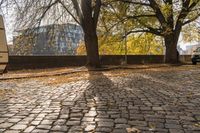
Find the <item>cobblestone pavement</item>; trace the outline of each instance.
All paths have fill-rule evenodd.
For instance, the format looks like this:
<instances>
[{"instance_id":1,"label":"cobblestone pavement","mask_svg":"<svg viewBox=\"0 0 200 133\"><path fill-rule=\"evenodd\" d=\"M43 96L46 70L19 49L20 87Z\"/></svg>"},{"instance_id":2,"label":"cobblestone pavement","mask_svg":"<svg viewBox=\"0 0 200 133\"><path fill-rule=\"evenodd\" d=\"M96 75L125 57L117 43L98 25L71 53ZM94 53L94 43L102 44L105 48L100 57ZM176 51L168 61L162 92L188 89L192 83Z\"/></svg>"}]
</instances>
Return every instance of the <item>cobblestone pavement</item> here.
<instances>
[{"instance_id":1,"label":"cobblestone pavement","mask_svg":"<svg viewBox=\"0 0 200 133\"><path fill-rule=\"evenodd\" d=\"M0 91L2 88L5 92L0 95L0 132L10 133L27 132L39 133L50 132L68 132L73 133L86 132L105 133L103 132L124 133L129 132L135 133L140 132L149 133L153 132L188 133L200 133L200 69L189 69L191 70L175 71L159 71L131 72L125 76L111 77L107 76L102 72L90 72L88 79L66 83L62 83L54 85L49 85L40 79L31 79L4 81L0 82Z\"/></svg>"}]
</instances>

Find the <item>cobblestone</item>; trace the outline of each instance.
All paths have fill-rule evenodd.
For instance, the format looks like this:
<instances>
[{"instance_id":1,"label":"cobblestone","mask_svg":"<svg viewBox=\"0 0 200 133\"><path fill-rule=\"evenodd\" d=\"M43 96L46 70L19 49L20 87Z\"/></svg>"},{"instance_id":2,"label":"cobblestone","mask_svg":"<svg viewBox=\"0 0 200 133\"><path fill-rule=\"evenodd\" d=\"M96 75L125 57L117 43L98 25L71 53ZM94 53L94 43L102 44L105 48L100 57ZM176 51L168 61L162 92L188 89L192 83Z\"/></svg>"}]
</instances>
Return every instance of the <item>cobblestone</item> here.
<instances>
[{"instance_id":1,"label":"cobblestone","mask_svg":"<svg viewBox=\"0 0 200 133\"><path fill-rule=\"evenodd\" d=\"M193 67L189 69L178 67L173 69L162 70L161 68L133 73L130 69L126 74L117 76L110 76L109 73L103 72L89 72L88 79L82 79L78 81L68 82L62 82L55 85L47 84L45 80L35 79L10 80L6 81L0 81L0 89L12 90L12 93L6 93L4 96L0 95L0 132L11 133L26 132L24 133L33 132L45 133L52 132L67 132L72 133L91 132L100 133L104 132L123 133L127 132L128 130L133 131L149 132L174 133L196 133L200 132L200 91L199 86L200 72L199 68ZM46 77L45 79L52 80L53 77ZM113 71L113 73L118 73L118 71ZM86 75L80 75L84 77Z\"/></svg>"},{"instance_id":2,"label":"cobblestone","mask_svg":"<svg viewBox=\"0 0 200 133\"><path fill-rule=\"evenodd\" d=\"M19 125L17 124L12 127L11 128L11 129L16 130L23 130L28 126L26 125Z\"/></svg>"}]
</instances>

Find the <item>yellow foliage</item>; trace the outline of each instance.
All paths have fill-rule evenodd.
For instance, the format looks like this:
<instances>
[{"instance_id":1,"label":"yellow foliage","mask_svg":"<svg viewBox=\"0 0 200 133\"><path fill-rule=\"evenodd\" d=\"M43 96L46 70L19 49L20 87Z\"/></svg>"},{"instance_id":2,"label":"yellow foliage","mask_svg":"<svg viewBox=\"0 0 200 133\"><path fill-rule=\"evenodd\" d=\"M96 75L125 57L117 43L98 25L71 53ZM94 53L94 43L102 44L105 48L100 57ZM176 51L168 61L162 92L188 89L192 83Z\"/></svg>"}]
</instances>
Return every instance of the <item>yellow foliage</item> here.
<instances>
[{"instance_id":1,"label":"yellow foliage","mask_svg":"<svg viewBox=\"0 0 200 133\"><path fill-rule=\"evenodd\" d=\"M86 55L86 48L84 42L81 42L76 50L76 54L79 55Z\"/></svg>"},{"instance_id":2,"label":"yellow foliage","mask_svg":"<svg viewBox=\"0 0 200 133\"><path fill-rule=\"evenodd\" d=\"M127 38L127 50L128 48L127 54L132 55L162 55L163 53L163 47L156 37L155 36L151 34L145 34L141 36L131 36ZM99 54L102 55L124 55L125 53L125 44L124 40L120 39L120 37L116 35L116 36L99 37ZM77 55L86 55L86 49L84 43L80 43L78 48L77 49Z\"/></svg>"}]
</instances>

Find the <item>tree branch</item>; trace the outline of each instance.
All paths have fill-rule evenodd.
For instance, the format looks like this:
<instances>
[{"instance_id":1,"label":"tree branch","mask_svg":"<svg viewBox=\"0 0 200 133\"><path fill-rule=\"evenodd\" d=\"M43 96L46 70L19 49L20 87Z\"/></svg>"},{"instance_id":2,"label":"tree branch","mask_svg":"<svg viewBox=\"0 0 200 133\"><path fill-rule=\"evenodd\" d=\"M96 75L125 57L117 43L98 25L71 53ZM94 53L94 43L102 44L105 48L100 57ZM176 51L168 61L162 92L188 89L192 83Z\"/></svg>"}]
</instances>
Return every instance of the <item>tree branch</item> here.
<instances>
[{"instance_id":1,"label":"tree branch","mask_svg":"<svg viewBox=\"0 0 200 133\"><path fill-rule=\"evenodd\" d=\"M80 23L72 13L72 12L69 11L69 10L61 0L58 0L59 2L67 12L68 13L69 13L74 20L79 24L80 24Z\"/></svg>"},{"instance_id":2,"label":"tree branch","mask_svg":"<svg viewBox=\"0 0 200 133\"><path fill-rule=\"evenodd\" d=\"M160 9L159 6L155 1L156 0L147 0L150 2L150 6L154 11L156 15L156 16L158 19L161 25L166 24L166 22L165 18Z\"/></svg>"},{"instance_id":3,"label":"tree branch","mask_svg":"<svg viewBox=\"0 0 200 133\"><path fill-rule=\"evenodd\" d=\"M93 22L94 20L95 27L97 27L98 20L100 12L101 5L101 3L102 5L101 0L96 0L96 3L94 9Z\"/></svg>"},{"instance_id":4,"label":"tree branch","mask_svg":"<svg viewBox=\"0 0 200 133\"><path fill-rule=\"evenodd\" d=\"M190 9L191 11L193 7L194 8L198 2L193 2L190 6L190 0L185 0L187 1L184 1L182 5L182 9L178 17L175 27L175 31L180 30L182 25L184 25L188 23L190 23L190 20L189 20L184 23L183 22L185 18L186 18L190 11ZM191 20L191 22L194 21L192 20Z\"/></svg>"},{"instance_id":5,"label":"tree branch","mask_svg":"<svg viewBox=\"0 0 200 133\"><path fill-rule=\"evenodd\" d=\"M151 5L147 3L137 2L136 2L132 0L117 0L119 1L131 4L140 5L145 6L149 6Z\"/></svg>"},{"instance_id":6,"label":"tree branch","mask_svg":"<svg viewBox=\"0 0 200 133\"><path fill-rule=\"evenodd\" d=\"M53 0L51 0L49 4L44 11L41 16L38 22L39 22L38 27L40 25L42 20L46 14L50 9L52 6L58 3L58 1L54 1L55 2L51 3L52 1Z\"/></svg>"},{"instance_id":7,"label":"tree branch","mask_svg":"<svg viewBox=\"0 0 200 133\"><path fill-rule=\"evenodd\" d=\"M83 15L80 8L78 3L77 0L71 0L73 4L75 10L79 19L79 22L82 26L83 22Z\"/></svg>"},{"instance_id":8,"label":"tree branch","mask_svg":"<svg viewBox=\"0 0 200 133\"><path fill-rule=\"evenodd\" d=\"M129 35L130 34L135 33L139 33L143 32L155 34L153 31L147 29L143 29L141 30L133 30L126 33L123 37L123 38ZM160 34L158 34L158 36L163 36ZM156 33L156 35L157 35L157 34Z\"/></svg>"},{"instance_id":9,"label":"tree branch","mask_svg":"<svg viewBox=\"0 0 200 133\"><path fill-rule=\"evenodd\" d=\"M131 16L126 16L128 20L129 19L134 19L144 17L156 17L156 15L154 14L150 15L143 15Z\"/></svg>"},{"instance_id":10,"label":"tree branch","mask_svg":"<svg viewBox=\"0 0 200 133\"><path fill-rule=\"evenodd\" d=\"M182 24L183 26L194 21L199 18L199 15L197 15L197 16L187 21L186 21Z\"/></svg>"}]
</instances>

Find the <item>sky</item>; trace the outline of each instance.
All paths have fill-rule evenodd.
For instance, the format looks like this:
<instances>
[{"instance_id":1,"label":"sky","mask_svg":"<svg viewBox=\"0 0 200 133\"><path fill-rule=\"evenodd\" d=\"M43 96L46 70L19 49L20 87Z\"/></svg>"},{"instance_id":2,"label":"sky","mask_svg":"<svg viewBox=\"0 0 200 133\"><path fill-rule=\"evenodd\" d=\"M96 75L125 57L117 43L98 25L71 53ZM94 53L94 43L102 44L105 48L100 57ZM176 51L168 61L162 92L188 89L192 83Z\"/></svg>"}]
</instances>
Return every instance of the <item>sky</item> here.
<instances>
[{"instance_id":1,"label":"sky","mask_svg":"<svg viewBox=\"0 0 200 133\"><path fill-rule=\"evenodd\" d=\"M12 8L8 9L10 10L4 10L2 11L1 9L0 14L1 16L3 13L4 22L6 30L6 32L7 40L8 44L12 44L14 29L15 16L13 16L14 9ZM179 39L179 41L178 45L180 45L180 46L184 51L186 48L186 46L191 45L193 45L200 44L200 40L199 42L187 42L187 43L183 41L183 36L181 35Z\"/></svg>"},{"instance_id":2,"label":"sky","mask_svg":"<svg viewBox=\"0 0 200 133\"><path fill-rule=\"evenodd\" d=\"M4 20L4 23L6 31L7 42L10 43L12 43L13 36L14 24L15 18L14 20L15 17L13 15L13 10L15 9L11 8L8 10L2 10L4 11L0 10L0 15L2 15Z\"/></svg>"}]
</instances>

